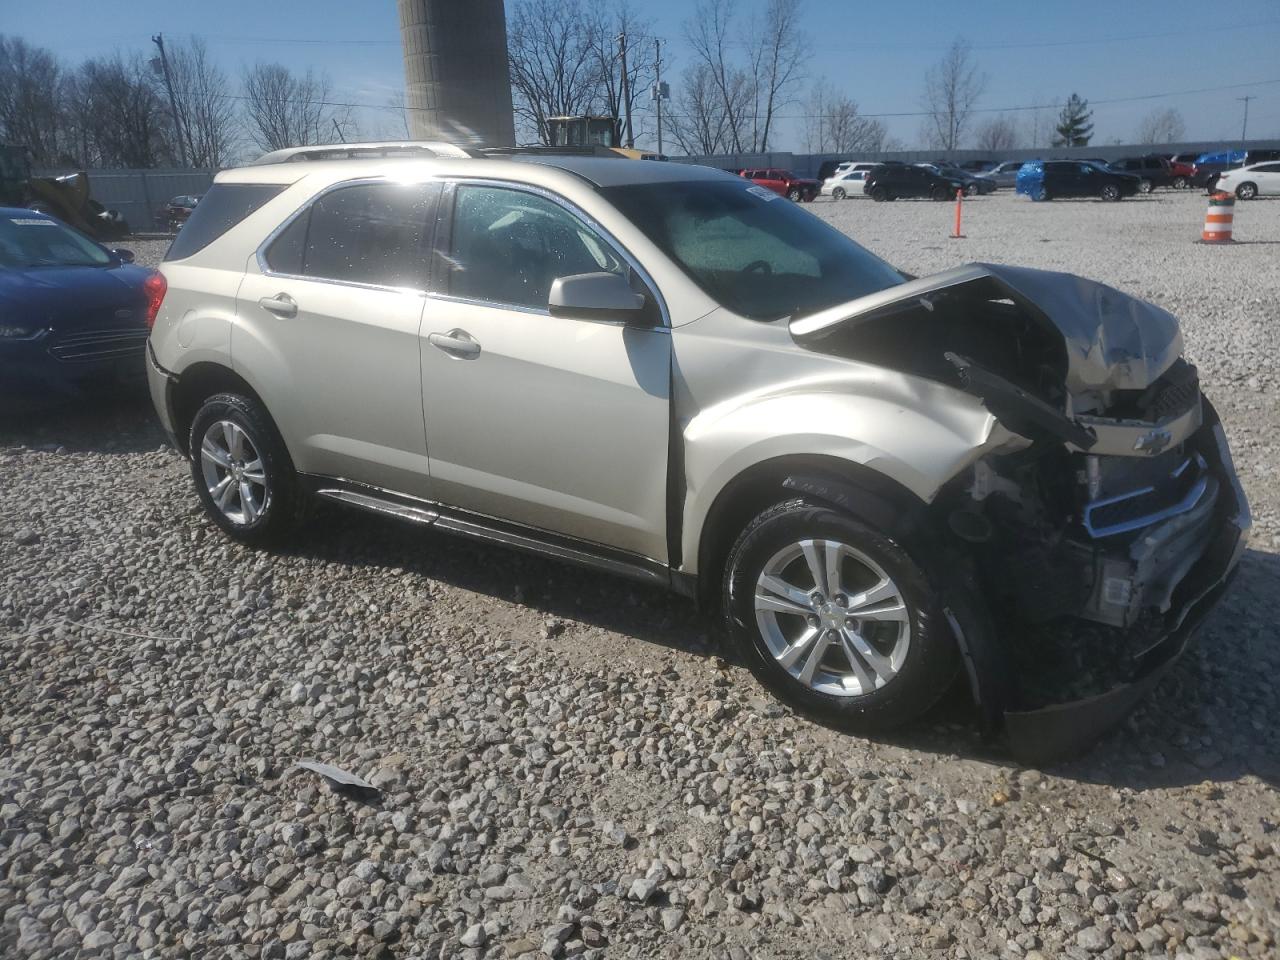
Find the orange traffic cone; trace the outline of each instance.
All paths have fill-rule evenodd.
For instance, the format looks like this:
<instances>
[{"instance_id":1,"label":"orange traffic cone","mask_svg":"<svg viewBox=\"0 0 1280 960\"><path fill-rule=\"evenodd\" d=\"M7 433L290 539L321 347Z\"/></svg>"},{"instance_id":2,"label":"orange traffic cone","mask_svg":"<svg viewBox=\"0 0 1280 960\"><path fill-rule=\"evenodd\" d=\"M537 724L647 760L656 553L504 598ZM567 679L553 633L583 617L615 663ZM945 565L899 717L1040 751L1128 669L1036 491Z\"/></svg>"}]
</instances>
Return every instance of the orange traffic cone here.
<instances>
[{"instance_id":1,"label":"orange traffic cone","mask_svg":"<svg viewBox=\"0 0 1280 960\"><path fill-rule=\"evenodd\" d=\"M1210 244L1222 244L1233 243L1232 233L1235 196L1224 192L1216 192L1210 196L1202 234L1201 243Z\"/></svg>"}]
</instances>

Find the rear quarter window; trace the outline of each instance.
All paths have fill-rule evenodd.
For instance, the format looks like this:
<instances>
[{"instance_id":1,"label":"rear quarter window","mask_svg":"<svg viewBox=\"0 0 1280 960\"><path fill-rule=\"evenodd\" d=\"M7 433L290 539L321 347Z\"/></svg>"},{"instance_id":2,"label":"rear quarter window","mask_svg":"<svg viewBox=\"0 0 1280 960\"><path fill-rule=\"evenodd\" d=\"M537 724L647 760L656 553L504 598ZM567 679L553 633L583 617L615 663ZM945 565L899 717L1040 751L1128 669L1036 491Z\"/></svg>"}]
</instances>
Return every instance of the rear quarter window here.
<instances>
[{"instance_id":1,"label":"rear quarter window","mask_svg":"<svg viewBox=\"0 0 1280 960\"><path fill-rule=\"evenodd\" d=\"M210 244L284 190L287 184L275 184L215 183L197 204L167 251L164 261L182 260L193 255Z\"/></svg>"}]
</instances>

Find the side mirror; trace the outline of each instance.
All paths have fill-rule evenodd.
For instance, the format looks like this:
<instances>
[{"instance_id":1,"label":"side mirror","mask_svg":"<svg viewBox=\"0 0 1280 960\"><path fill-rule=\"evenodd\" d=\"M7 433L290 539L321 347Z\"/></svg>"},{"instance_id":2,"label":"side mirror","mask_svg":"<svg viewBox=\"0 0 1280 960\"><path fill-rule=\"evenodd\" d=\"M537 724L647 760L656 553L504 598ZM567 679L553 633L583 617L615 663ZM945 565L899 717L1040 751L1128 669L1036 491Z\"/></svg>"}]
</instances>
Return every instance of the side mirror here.
<instances>
[{"instance_id":1,"label":"side mirror","mask_svg":"<svg viewBox=\"0 0 1280 960\"><path fill-rule=\"evenodd\" d=\"M116 259L125 264L132 264L135 260L135 255L133 251L122 248L111 248L110 252Z\"/></svg>"},{"instance_id":2,"label":"side mirror","mask_svg":"<svg viewBox=\"0 0 1280 960\"><path fill-rule=\"evenodd\" d=\"M638 323L644 318L645 295L632 290L626 278L614 273L597 272L557 278L553 283L549 295L548 307L551 316L593 320L602 320Z\"/></svg>"}]
</instances>

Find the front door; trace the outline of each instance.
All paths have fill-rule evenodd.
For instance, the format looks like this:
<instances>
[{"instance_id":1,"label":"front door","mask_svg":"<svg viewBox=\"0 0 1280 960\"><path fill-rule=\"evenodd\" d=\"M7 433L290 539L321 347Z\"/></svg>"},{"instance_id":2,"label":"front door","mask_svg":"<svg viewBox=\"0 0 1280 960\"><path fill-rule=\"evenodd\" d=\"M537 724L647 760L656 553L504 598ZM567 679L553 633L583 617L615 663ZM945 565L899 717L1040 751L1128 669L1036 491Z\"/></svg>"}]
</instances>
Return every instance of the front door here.
<instances>
[{"instance_id":1,"label":"front door","mask_svg":"<svg viewBox=\"0 0 1280 960\"><path fill-rule=\"evenodd\" d=\"M430 496L417 343L425 292L429 225L433 225L438 184L401 184L379 181L340 186L321 195L284 228L249 267L239 290L232 340L232 363L247 374L280 428L298 471L359 481L421 497Z\"/></svg>"},{"instance_id":2,"label":"front door","mask_svg":"<svg viewBox=\"0 0 1280 960\"><path fill-rule=\"evenodd\" d=\"M546 309L552 282L558 277L604 271L621 273L642 286L615 245L558 198L509 185L459 183L445 200L447 226L441 239L443 271L426 305L420 342L424 408L433 483L439 501L472 512L613 547L656 560L666 560L666 499L671 337L655 308L646 327L554 317Z\"/></svg>"}]
</instances>

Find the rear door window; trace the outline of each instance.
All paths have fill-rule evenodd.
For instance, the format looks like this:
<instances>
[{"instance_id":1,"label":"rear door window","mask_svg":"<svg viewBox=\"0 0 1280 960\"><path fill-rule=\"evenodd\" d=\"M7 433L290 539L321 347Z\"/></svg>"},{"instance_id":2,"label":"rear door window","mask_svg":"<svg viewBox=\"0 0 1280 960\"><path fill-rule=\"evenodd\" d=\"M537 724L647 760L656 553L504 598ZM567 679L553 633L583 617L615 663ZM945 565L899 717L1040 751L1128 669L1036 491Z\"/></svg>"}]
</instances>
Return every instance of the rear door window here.
<instances>
[{"instance_id":1,"label":"rear door window","mask_svg":"<svg viewBox=\"0 0 1280 960\"><path fill-rule=\"evenodd\" d=\"M282 230L266 251L267 264L271 272L309 278L425 290L427 283L427 246L439 184L374 183L340 187L321 196Z\"/></svg>"},{"instance_id":2,"label":"rear door window","mask_svg":"<svg viewBox=\"0 0 1280 960\"><path fill-rule=\"evenodd\" d=\"M164 261L180 260L191 256L217 239L283 191L287 184L214 183L195 207L165 254Z\"/></svg>"}]
</instances>

